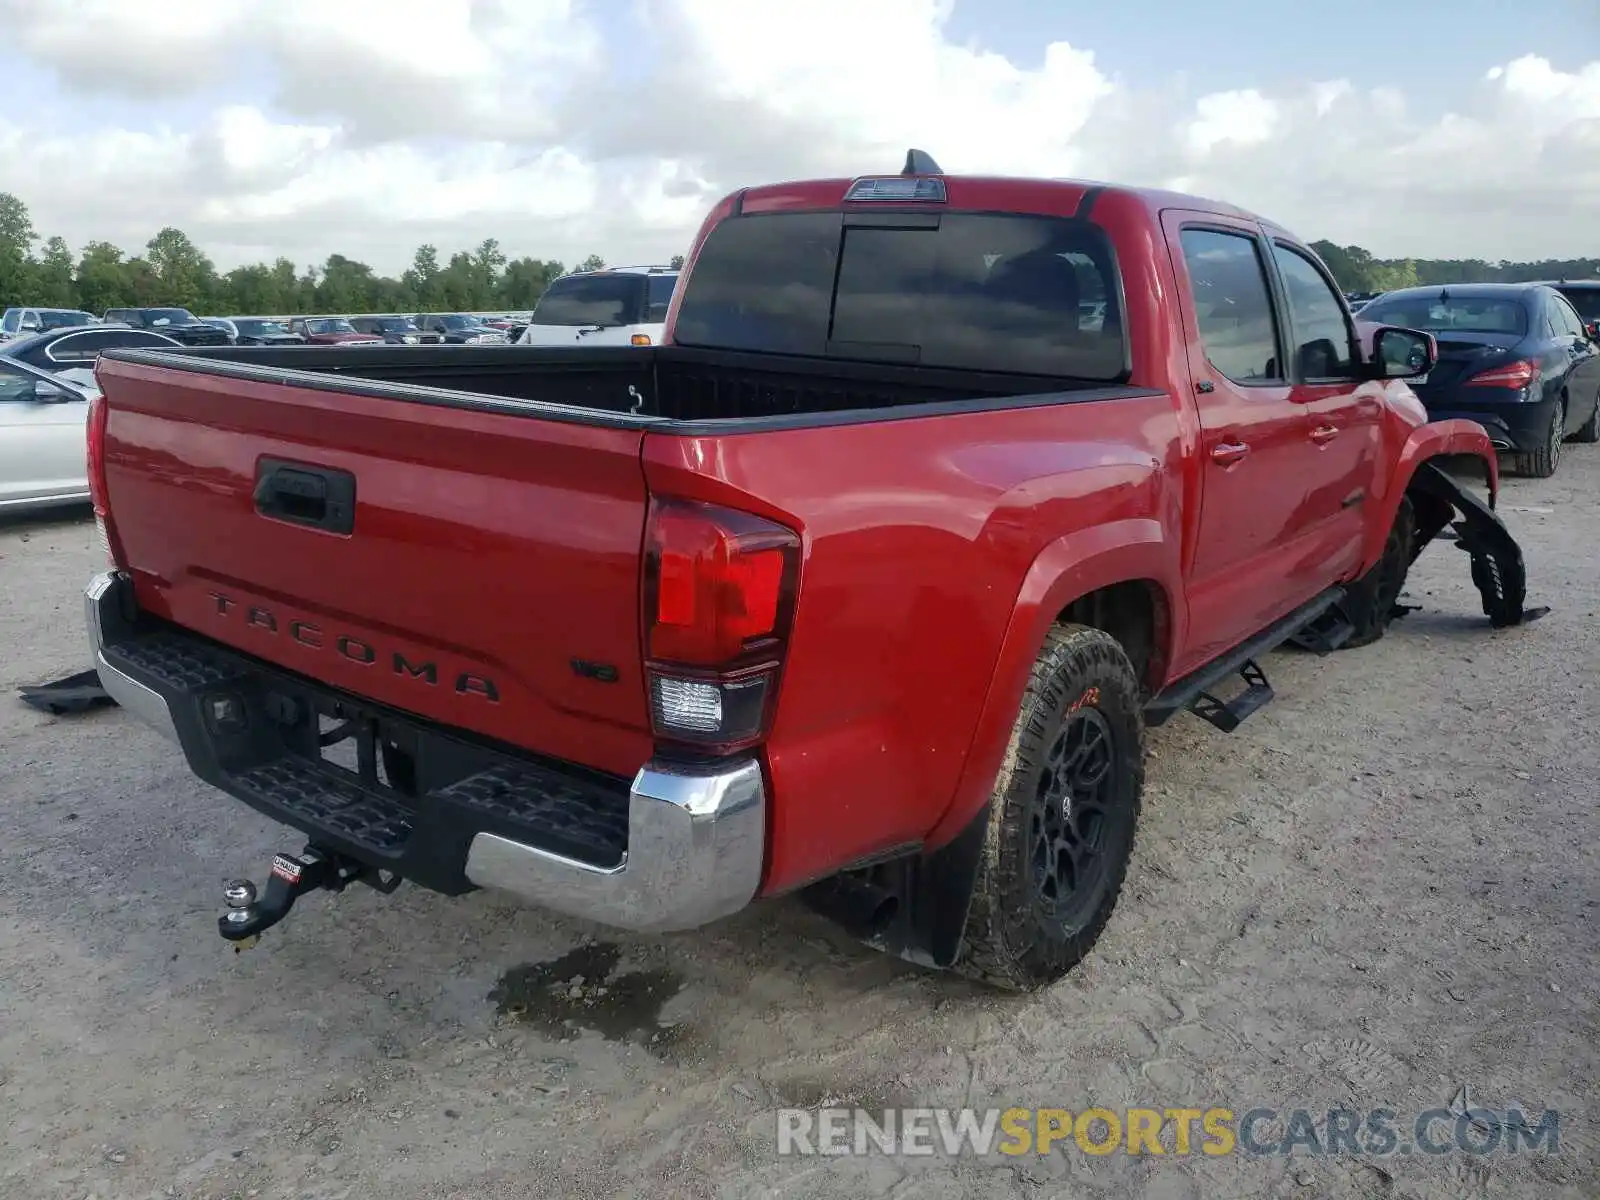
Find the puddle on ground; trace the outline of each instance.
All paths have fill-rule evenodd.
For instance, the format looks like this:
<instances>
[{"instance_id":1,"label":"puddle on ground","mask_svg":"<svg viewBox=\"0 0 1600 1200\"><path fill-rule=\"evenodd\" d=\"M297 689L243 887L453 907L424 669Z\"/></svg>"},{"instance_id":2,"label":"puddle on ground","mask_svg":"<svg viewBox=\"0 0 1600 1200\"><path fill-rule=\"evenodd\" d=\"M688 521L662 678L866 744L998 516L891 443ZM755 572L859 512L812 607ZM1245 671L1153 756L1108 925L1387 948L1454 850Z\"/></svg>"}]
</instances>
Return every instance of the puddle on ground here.
<instances>
[{"instance_id":1,"label":"puddle on ground","mask_svg":"<svg viewBox=\"0 0 1600 1200\"><path fill-rule=\"evenodd\" d=\"M671 1049L683 1031L677 1026L663 1024L659 1018L664 1004L680 991L682 980L666 968L614 973L620 954L619 946L607 943L585 944L552 961L522 965L508 970L488 996L500 1013L559 1038L577 1029L595 1031L608 1040L636 1043L659 1055Z\"/></svg>"}]
</instances>

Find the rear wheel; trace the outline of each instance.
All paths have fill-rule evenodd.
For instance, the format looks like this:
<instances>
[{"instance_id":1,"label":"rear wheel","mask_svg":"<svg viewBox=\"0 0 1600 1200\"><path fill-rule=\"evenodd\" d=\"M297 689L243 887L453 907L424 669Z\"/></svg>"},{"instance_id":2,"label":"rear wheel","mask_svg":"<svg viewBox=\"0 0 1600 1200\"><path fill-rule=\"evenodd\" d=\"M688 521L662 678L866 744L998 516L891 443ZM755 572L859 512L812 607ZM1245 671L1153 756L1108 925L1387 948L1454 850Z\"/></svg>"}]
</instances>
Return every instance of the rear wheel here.
<instances>
[{"instance_id":1,"label":"rear wheel","mask_svg":"<svg viewBox=\"0 0 1600 1200\"><path fill-rule=\"evenodd\" d=\"M1034 665L991 802L990 814L957 971L1010 990L1033 990L1058 980L1093 947L1114 909L1131 857L1143 784L1144 726L1140 687L1134 670L1120 643L1102 631L1076 624L1054 627Z\"/></svg>"},{"instance_id":2,"label":"rear wheel","mask_svg":"<svg viewBox=\"0 0 1600 1200\"><path fill-rule=\"evenodd\" d=\"M1597 396L1596 404L1585 424L1573 435L1572 440L1577 443L1593 444L1600 441L1600 396Z\"/></svg>"},{"instance_id":3,"label":"rear wheel","mask_svg":"<svg viewBox=\"0 0 1600 1200\"><path fill-rule=\"evenodd\" d=\"M1415 515L1409 497L1402 497L1399 509L1389 531L1382 556L1372 569L1347 587L1343 608L1356 630L1341 648L1354 648L1370 644L1380 639L1390 623L1404 585L1413 555L1416 527Z\"/></svg>"},{"instance_id":4,"label":"rear wheel","mask_svg":"<svg viewBox=\"0 0 1600 1200\"><path fill-rule=\"evenodd\" d=\"M1516 457L1517 473L1536 478L1547 478L1553 475L1559 463L1565 421L1564 401L1558 401L1553 408L1549 425L1545 432L1542 446Z\"/></svg>"}]
</instances>

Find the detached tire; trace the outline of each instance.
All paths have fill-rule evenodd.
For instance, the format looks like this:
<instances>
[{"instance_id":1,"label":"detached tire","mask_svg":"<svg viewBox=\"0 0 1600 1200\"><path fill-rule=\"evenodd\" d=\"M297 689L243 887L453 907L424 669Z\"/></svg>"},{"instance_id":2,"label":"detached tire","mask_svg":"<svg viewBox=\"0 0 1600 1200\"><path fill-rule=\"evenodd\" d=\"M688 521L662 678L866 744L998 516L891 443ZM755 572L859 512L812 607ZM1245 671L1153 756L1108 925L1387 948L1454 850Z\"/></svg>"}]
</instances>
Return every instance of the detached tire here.
<instances>
[{"instance_id":1,"label":"detached tire","mask_svg":"<svg viewBox=\"0 0 1600 1200\"><path fill-rule=\"evenodd\" d=\"M1032 990L1057 981L1092 948L1115 907L1132 854L1144 775L1143 703L1136 674L1121 644L1104 632L1077 624L1053 627L1033 667L994 793L957 971L1006 990Z\"/></svg>"},{"instance_id":2,"label":"detached tire","mask_svg":"<svg viewBox=\"0 0 1600 1200\"><path fill-rule=\"evenodd\" d=\"M1342 607L1356 630L1340 649L1356 648L1371 644L1382 638L1391 621L1412 561L1416 532L1415 514L1409 497L1403 497L1387 537L1382 556L1371 570L1348 586Z\"/></svg>"},{"instance_id":3,"label":"detached tire","mask_svg":"<svg viewBox=\"0 0 1600 1200\"><path fill-rule=\"evenodd\" d=\"M1554 474L1559 463L1565 420L1565 400L1558 402L1553 410L1550 425L1545 433L1544 442L1539 448L1517 456L1515 460L1518 474L1535 478L1549 478Z\"/></svg>"}]
</instances>

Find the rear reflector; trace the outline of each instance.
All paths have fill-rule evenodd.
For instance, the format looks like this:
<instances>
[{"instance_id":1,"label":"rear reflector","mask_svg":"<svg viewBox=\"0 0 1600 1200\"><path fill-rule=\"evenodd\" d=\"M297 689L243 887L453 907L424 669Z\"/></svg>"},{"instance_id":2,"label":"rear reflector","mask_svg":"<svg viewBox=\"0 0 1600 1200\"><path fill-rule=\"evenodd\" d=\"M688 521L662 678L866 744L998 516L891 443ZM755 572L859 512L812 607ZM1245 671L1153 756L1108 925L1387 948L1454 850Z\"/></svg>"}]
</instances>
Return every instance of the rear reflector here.
<instances>
[{"instance_id":1,"label":"rear reflector","mask_svg":"<svg viewBox=\"0 0 1600 1200\"><path fill-rule=\"evenodd\" d=\"M636 334L631 335L630 341L633 346L649 346L652 344L651 337L646 334Z\"/></svg>"},{"instance_id":2,"label":"rear reflector","mask_svg":"<svg viewBox=\"0 0 1600 1200\"><path fill-rule=\"evenodd\" d=\"M947 198L945 181L941 178L924 176L890 176L886 177L868 177L854 180L843 199L848 202L868 201L887 202L945 202Z\"/></svg>"},{"instance_id":3,"label":"rear reflector","mask_svg":"<svg viewBox=\"0 0 1600 1200\"><path fill-rule=\"evenodd\" d=\"M1466 386L1477 386L1519 389L1527 387L1536 381L1540 375L1538 364L1529 360L1519 360L1487 369L1473 376L1466 381Z\"/></svg>"}]
</instances>

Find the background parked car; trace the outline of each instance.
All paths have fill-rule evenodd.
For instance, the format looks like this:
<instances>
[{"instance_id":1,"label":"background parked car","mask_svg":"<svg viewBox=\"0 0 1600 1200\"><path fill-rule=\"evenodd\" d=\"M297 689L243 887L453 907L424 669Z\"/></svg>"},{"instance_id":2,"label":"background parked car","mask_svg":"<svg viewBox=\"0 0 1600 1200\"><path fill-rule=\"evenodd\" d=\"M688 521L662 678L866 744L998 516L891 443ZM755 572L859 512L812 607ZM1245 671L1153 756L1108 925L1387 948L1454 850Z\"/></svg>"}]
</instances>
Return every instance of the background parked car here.
<instances>
[{"instance_id":1,"label":"background parked car","mask_svg":"<svg viewBox=\"0 0 1600 1200\"><path fill-rule=\"evenodd\" d=\"M184 345L203 346L226 345L232 342L230 335L223 330L202 321L186 309L165 307L108 309L103 318L107 322L120 322L136 328L149 329L163 334Z\"/></svg>"},{"instance_id":2,"label":"background parked car","mask_svg":"<svg viewBox=\"0 0 1600 1200\"><path fill-rule=\"evenodd\" d=\"M438 344L441 339L437 332L424 332L412 317L395 314L352 316L349 323L359 332L376 335L388 344Z\"/></svg>"},{"instance_id":3,"label":"background parked car","mask_svg":"<svg viewBox=\"0 0 1600 1200\"><path fill-rule=\"evenodd\" d=\"M259 317L236 316L232 317L205 317L203 321L227 331L237 345L291 345L304 344L305 338L290 331L288 323L274 319Z\"/></svg>"},{"instance_id":4,"label":"background parked car","mask_svg":"<svg viewBox=\"0 0 1600 1200\"><path fill-rule=\"evenodd\" d=\"M0 320L0 342L31 333L42 332L64 327L96 323L98 319L91 314L81 310L49 308L25 308L16 307L6 309Z\"/></svg>"},{"instance_id":5,"label":"background parked car","mask_svg":"<svg viewBox=\"0 0 1600 1200\"><path fill-rule=\"evenodd\" d=\"M87 399L96 390L92 383L71 383L15 359L0 357L0 512L88 500L85 450Z\"/></svg>"},{"instance_id":6,"label":"background parked car","mask_svg":"<svg viewBox=\"0 0 1600 1200\"><path fill-rule=\"evenodd\" d=\"M1438 339L1439 360L1429 375L1408 381L1434 420L1459 417L1481 422L1498 449L1515 453L1517 471L1538 477L1550 477L1559 463L1561 443L1568 437L1581 442L1600 442L1600 347L1566 297L1544 284L1475 284L1405 289L1389 292L1362 309L1362 322L1427 330Z\"/></svg>"},{"instance_id":7,"label":"background parked car","mask_svg":"<svg viewBox=\"0 0 1600 1200\"><path fill-rule=\"evenodd\" d=\"M662 341L667 310L680 274L672 267L638 266L574 273L554 280L539 301L518 342L531 345L653 345Z\"/></svg>"},{"instance_id":8,"label":"background parked car","mask_svg":"<svg viewBox=\"0 0 1600 1200\"><path fill-rule=\"evenodd\" d=\"M320 345L381 344L384 339L375 335L358 331L345 317L312 317L308 318L295 318L290 325L291 332L302 337L309 345Z\"/></svg>"},{"instance_id":9,"label":"background parked car","mask_svg":"<svg viewBox=\"0 0 1600 1200\"><path fill-rule=\"evenodd\" d=\"M1550 285L1571 303L1591 336L1600 339L1600 279L1579 281L1561 281Z\"/></svg>"},{"instance_id":10,"label":"background parked car","mask_svg":"<svg viewBox=\"0 0 1600 1200\"><path fill-rule=\"evenodd\" d=\"M173 338L151 330L97 323L90 325L70 326L14 339L5 344L3 352L5 357L19 361L34 369L55 373L82 368L91 370L101 351L117 347L172 348L180 344Z\"/></svg>"},{"instance_id":11,"label":"background parked car","mask_svg":"<svg viewBox=\"0 0 1600 1200\"><path fill-rule=\"evenodd\" d=\"M474 315L463 313L417 314L415 321L424 332L438 334L441 341L448 344L505 344L508 340L505 334L482 323L481 319Z\"/></svg>"}]
</instances>

